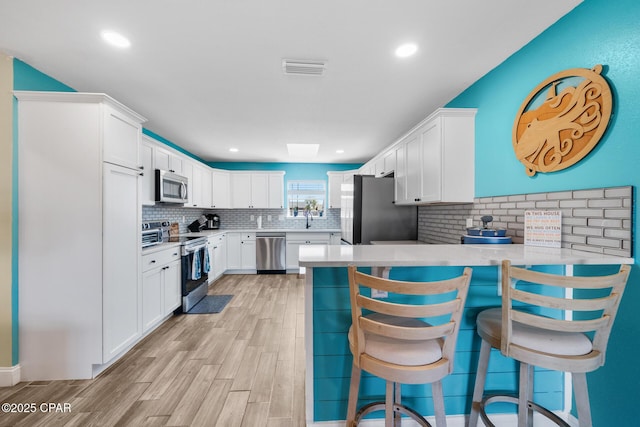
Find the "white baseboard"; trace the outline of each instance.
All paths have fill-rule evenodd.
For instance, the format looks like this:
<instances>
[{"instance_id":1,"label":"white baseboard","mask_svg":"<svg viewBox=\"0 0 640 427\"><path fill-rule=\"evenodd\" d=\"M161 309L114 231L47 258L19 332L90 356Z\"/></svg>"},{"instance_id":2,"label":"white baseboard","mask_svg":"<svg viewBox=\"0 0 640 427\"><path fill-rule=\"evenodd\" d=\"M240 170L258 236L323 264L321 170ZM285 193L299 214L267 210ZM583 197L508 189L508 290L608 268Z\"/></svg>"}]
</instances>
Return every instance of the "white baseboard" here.
<instances>
[{"instance_id":1,"label":"white baseboard","mask_svg":"<svg viewBox=\"0 0 640 427\"><path fill-rule=\"evenodd\" d=\"M517 414L493 414L489 417L496 427L512 427L517 424ZM467 419L467 415L453 415L447 417L447 427L466 427ZM345 421L328 421L324 422L315 422L307 423L307 427L345 427ZM557 425L548 420L543 416L538 414L534 414L535 424L536 427L557 427ZM384 427L384 419L373 419L369 420L363 420L359 423L359 427ZM569 415L568 417L561 416L565 421L573 427L578 427L578 422L573 416ZM402 427L419 427L419 424L410 419L403 419ZM435 417L426 417L427 421L435 426ZM485 427L480 419L477 427Z\"/></svg>"},{"instance_id":2,"label":"white baseboard","mask_svg":"<svg viewBox=\"0 0 640 427\"><path fill-rule=\"evenodd\" d=\"M20 364L10 367L0 367L0 387L10 387L15 385L20 382Z\"/></svg>"}]
</instances>

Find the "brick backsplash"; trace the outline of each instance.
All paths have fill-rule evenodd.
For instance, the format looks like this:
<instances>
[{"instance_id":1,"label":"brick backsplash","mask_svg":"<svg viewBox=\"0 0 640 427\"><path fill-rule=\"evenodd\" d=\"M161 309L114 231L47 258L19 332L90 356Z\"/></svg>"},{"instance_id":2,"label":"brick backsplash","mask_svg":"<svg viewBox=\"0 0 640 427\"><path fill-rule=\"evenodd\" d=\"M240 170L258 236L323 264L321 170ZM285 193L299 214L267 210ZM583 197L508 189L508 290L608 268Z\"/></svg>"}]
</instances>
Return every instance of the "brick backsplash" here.
<instances>
[{"instance_id":1,"label":"brick backsplash","mask_svg":"<svg viewBox=\"0 0 640 427\"><path fill-rule=\"evenodd\" d=\"M306 221L304 217L286 218L286 210L278 209L244 209L204 210L192 208L187 208L176 205L158 205L154 206L142 206L142 222L165 220L179 223L181 233L188 232L187 226L203 214L217 213L220 217L221 230L246 229L257 228L257 217L262 215L262 228L267 229L305 229ZM327 209L324 216L310 221L310 229L340 229L340 209ZM271 221L267 218L271 215ZM254 219L250 220L253 214Z\"/></svg>"},{"instance_id":2,"label":"brick backsplash","mask_svg":"<svg viewBox=\"0 0 640 427\"><path fill-rule=\"evenodd\" d=\"M562 247L613 255L632 256L632 250L633 186L591 189L477 198L471 204L451 204L420 206L418 210L418 239L430 243L460 243L461 236L465 233L467 218L472 218L475 226L481 226L480 216L491 215L494 219L492 227L508 229L507 235L512 237L513 243L524 243L524 210L560 210L562 214Z\"/></svg>"}]
</instances>

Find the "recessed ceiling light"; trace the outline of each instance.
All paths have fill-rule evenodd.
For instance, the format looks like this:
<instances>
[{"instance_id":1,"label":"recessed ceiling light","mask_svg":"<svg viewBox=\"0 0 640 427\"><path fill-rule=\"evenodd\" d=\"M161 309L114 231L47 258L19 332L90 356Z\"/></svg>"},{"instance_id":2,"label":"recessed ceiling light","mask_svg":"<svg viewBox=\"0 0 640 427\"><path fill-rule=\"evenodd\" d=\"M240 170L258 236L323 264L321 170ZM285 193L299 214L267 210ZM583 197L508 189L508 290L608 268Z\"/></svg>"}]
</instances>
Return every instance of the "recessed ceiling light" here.
<instances>
[{"instance_id":1,"label":"recessed ceiling light","mask_svg":"<svg viewBox=\"0 0 640 427\"><path fill-rule=\"evenodd\" d=\"M400 46L395 50L395 55L402 58L411 56L416 53L418 48L416 44L411 43L407 43Z\"/></svg>"},{"instance_id":2,"label":"recessed ceiling light","mask_svg":"<svg viewBox=\"0 0 640 427\"><path fill-rule=\"evenodd\" d=\"M101 35L104 41L116 47L122 48L126 48L130 47L131 43L127 38L120 34L116 32L107 30L102 32Z\"/></svg>"},{"instance_id":3,"label":"recessed ceiling light","mask_svg":"<svg viewBox=\"0 0 640 427\"><path fill-rule=\"evenodd\" d=\"M239 151L238 148L229 148L229 151L232 152L237 152Z\"/></svg>"},{"instance_id":4,"label":"recessed ceiling light","mask_svg":"<svg viewBox=\"0 0 640 427\"><path fill-rule=\"evenodd\" d=\"M344 150L343 149L340 149L336 150L336 153L339 154L343 154L344 152Z\"/></svg>"}]
</instances>

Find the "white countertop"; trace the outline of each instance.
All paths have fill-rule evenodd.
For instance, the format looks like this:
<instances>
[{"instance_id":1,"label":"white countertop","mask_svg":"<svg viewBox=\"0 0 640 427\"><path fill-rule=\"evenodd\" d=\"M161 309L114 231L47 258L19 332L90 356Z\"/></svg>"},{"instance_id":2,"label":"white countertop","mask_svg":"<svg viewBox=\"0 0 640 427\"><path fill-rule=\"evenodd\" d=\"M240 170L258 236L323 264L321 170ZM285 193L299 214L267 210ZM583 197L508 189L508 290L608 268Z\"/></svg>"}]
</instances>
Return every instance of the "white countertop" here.
<instances>
[{"instance_id":1,"label":"white countertop","mask_svg":"<svg viewBox=\"0 0 640 427\"><path fill-rule=\"evenodd\" d=\"M259 229L255 228L249 229L228 229L206 230L195 232L181 233L180 236L203 236L207 237L223 233L237 232L244 233L262 233L260 232L269 233L275 232L288 233L333 233L340 232L340 229L322 229L318 228L316 229L312 228L308 229L285 229L263 228Z\"/></svg>"},{"instance_id":2,"label":"white countertop","mask_svg":"<svg viewBox=\"0 0 640 427\"><path fill-rule=\"evenodd\" d=\"M478 266L499 265L503 259L510 259L514 265L547 265L560 264L564 265L583 264L634 264L634 258L614 256L573 250L527 246L521 244L495 245L478 244L473 245L452 244L448 245L433 244L429 245L315 245L301 246L299 252L299 265L303 267L334 267L350 265L379 267L392 266Z\"/></svg>"}]
</instances>

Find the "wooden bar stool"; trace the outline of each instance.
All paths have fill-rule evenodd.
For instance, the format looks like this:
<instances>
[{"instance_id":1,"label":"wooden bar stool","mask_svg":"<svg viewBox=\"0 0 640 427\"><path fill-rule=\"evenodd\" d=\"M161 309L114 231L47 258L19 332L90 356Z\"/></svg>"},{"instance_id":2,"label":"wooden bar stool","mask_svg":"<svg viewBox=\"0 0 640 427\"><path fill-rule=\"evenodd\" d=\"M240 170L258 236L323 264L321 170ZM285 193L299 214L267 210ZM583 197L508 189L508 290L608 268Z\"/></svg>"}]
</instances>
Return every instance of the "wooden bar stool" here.
<instances>
[{"instance_id":1,"label":"wooden bar stool","mask_svg":"<svg viewBox=\"0 0 640 427\"><path fill-rule=\"evenodd\" d=\"M408 282L391 280L358 272L354 266L348 268L349 275L352 322L348 337L353 360L346 426L351 427L357 426L361 418L372 411L386 410L385 427L400 426L401 414L407 415L423 426L430 426L424 417L401 403L400 384L414 384L431 383L437 427L446 426L441 379L452 372L457 337L472 270L466 267L462 275L452 279L434 282ZM360 379L362 369L386 381L385 401L371 403L364 406L356 413ZM361 287L386 291L390 294L410 295L411 300L407 304L373 299L360 293Z\"/></svg>"},{"instance_id":2,"label":"wooden bar stool","mask_svg":"<svg viewBox=\"0 0 640 427\"><path fill-rule=\"evenodd\" d=\"M589 277L573 277L536 272L512 266L509 260L502 262L502 308L487 309L477 316L477 329L482 341L472 405L468 427L476 427L479 415L486 426L494 427L486 413L485 406L498 401L518 404L518 427L531 427L533 420L533 411L539 412L559 426L570 427L567 423L551 411L533 402L533 366L571 373L580 427L591 427L592 423L587 386L586 374L604 365L607 342L630 271L630 266L622 265L618 273L609 276ZM484 388L491 347L500 349L502 354L520 362L518 397L504 395L484 396Z\"/></svg>"}]
</instances>

